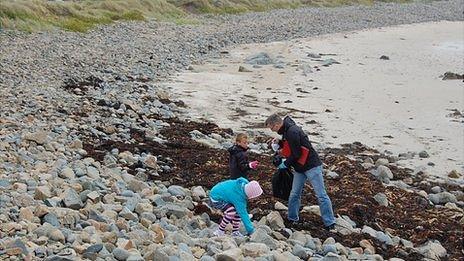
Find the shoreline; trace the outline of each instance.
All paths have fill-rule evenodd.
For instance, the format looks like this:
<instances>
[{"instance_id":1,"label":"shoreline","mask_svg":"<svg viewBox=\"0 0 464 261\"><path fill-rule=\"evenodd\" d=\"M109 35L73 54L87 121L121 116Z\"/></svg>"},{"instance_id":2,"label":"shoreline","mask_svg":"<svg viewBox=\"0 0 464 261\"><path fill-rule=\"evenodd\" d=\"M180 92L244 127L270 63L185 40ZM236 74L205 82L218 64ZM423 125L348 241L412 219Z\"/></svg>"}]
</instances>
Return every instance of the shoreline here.
<instances>
[{"instance_id":1,"label":"shoreline","mask_svg":"<svg viewBox=\"0 0 464 261\"><path fill-rule=\"evenodd\" d=\"M458 144L464 144L464 139L460 134L464 118L451 116L452 109L460 112L464 106L461 96L460 80L443 81L439 77L447 71L459 72L464 44L459 33L464 24L460 22L434 22L429 23L382 28L265 44L252 44L235 47L218 59L196 66L165 83L167 88L192 107L185 111L194 118L211 120L222 127L243 131L270 134L266 129L252 127L264 121L266 115L274 112L289 113L310 134L310 138L321 148L336 146L357 141L401 159L401 165L445 179L452 170L464 171L464 149ZM246 58L264 52L274 60L269 65L255 66L246 62ZM334 62L326 67L322 64L328 61ZM239 67L245 68L246 72L237 71ZM308 57L309 54L319 56L315 58ZM388 60L379 59L383 54Z\"/></svg>"}]
</instances>

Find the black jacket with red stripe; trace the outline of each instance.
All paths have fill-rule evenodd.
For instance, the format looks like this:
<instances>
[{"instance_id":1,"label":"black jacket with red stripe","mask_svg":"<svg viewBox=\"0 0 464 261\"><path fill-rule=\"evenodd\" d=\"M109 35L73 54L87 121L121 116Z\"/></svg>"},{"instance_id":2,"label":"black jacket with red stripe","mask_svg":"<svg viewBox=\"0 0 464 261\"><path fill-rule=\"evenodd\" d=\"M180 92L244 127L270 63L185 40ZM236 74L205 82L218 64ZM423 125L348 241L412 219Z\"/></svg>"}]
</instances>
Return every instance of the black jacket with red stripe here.
<instances>
[{"instance_id":1,"label":"black jacket with red stripe","mask_svg":"<svg viewBox=\"0 0 464 261\"><path fill-rule=\"evenodd\" d=\"M286 140L289 144L291 152L291 155L286 160L284 164L288 167L292 167L298 172L304 172L312 168L322 165L322 163L317 153L312 146L307 135L304 132L301 127L297 126L295 122L288 116L286 116L283 121L283 126L279 129L278 133L282 135L282 140ZM301 145L309 149L309 156L304 165L302 165L297 162L301 155Z\"/></svg>"}]
</instances>

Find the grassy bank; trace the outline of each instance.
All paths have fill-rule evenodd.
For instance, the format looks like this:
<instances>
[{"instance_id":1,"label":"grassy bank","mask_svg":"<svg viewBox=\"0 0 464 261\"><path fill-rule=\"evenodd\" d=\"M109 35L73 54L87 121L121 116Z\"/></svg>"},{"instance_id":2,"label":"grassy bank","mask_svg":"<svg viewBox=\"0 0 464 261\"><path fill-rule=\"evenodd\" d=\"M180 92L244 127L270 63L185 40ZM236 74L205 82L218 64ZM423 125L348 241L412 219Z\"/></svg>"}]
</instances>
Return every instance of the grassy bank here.
<instances>
[{"instance_id":1,"label":"grassy bank","mask_svg":"<svg viewBox=\"0 0 464 261\"><path fill-rule=\"evenodd\" d=\"M61 1L39 0L0 0L0 28L17 29L25 31L33 31L60 28L71 31L84 32L99 24L108 24L120 20L141 20L154 19L172 21L178 23L188 23L194 21L188 17L188 13L214 13L218 14L231 13L239 13L253 11L263 11L281 8L295 8L305 6L335 6L355 3L370 4L374 0L67 0Z\"/></svg>"}]
</instances>

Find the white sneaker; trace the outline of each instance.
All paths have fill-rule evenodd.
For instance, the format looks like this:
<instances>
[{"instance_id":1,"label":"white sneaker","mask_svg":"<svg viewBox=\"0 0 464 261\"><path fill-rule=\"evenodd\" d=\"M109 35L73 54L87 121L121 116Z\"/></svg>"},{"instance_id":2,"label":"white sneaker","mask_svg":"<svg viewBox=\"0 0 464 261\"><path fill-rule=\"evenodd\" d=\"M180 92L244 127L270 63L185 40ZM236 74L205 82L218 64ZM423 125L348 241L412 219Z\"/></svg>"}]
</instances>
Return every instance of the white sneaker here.
<instances>
[{"instance_id":1,"label":"white sneaker","mask_svg":"<svg viewBox=\"0 0 464 261\"><path fill-rule=\"evenodd\" d=\"M233 231L231 235L234 237L241 237L245 236L238 231L234 231L234 233Z\"/></svg>"},{"instance_id":2,"label":"white sneaker","mask_svg":"<svg viewBox=\"0 0 464 261\"><path fill-rule=\"evenodd\" d=\"M217 236L224 236L225 234L225 232L219 229L218 229L212 233L214 234L212 235Z\"/></svg>"}]
</instances>

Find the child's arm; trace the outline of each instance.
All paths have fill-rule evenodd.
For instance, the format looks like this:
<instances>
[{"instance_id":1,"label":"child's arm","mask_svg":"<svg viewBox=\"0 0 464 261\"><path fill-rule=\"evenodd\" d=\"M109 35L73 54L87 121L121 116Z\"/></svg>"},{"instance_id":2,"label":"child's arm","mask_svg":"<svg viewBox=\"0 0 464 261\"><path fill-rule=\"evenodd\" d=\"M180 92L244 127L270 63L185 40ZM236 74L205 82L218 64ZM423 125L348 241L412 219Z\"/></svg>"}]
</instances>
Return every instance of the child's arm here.
<instances>
[{"instance_id":1,"label":"child's arm","mask_svg":"<svg viewBox=\"0 0 464 261\"><path fill-rule=\"evenodd\" d=\"M245 154L246 153L238 153L236 156L240 171L245 172L246 172L251 169L249 165L248 159L247 158Z\"/></svg>"},{"instance_id":2,"label":"child's arm","mask_svg":"<svg viewBox=\"0 0 464 261\"><path fill-rule=\"evenodd\" d=\"M254 228L250 218L247 211L246 204L242 203L243 202L239 202L234 205L238 214L240 217L244 225L246 230L249 235L253 233L254 232Z\"/></svg>"}]
</instances>

